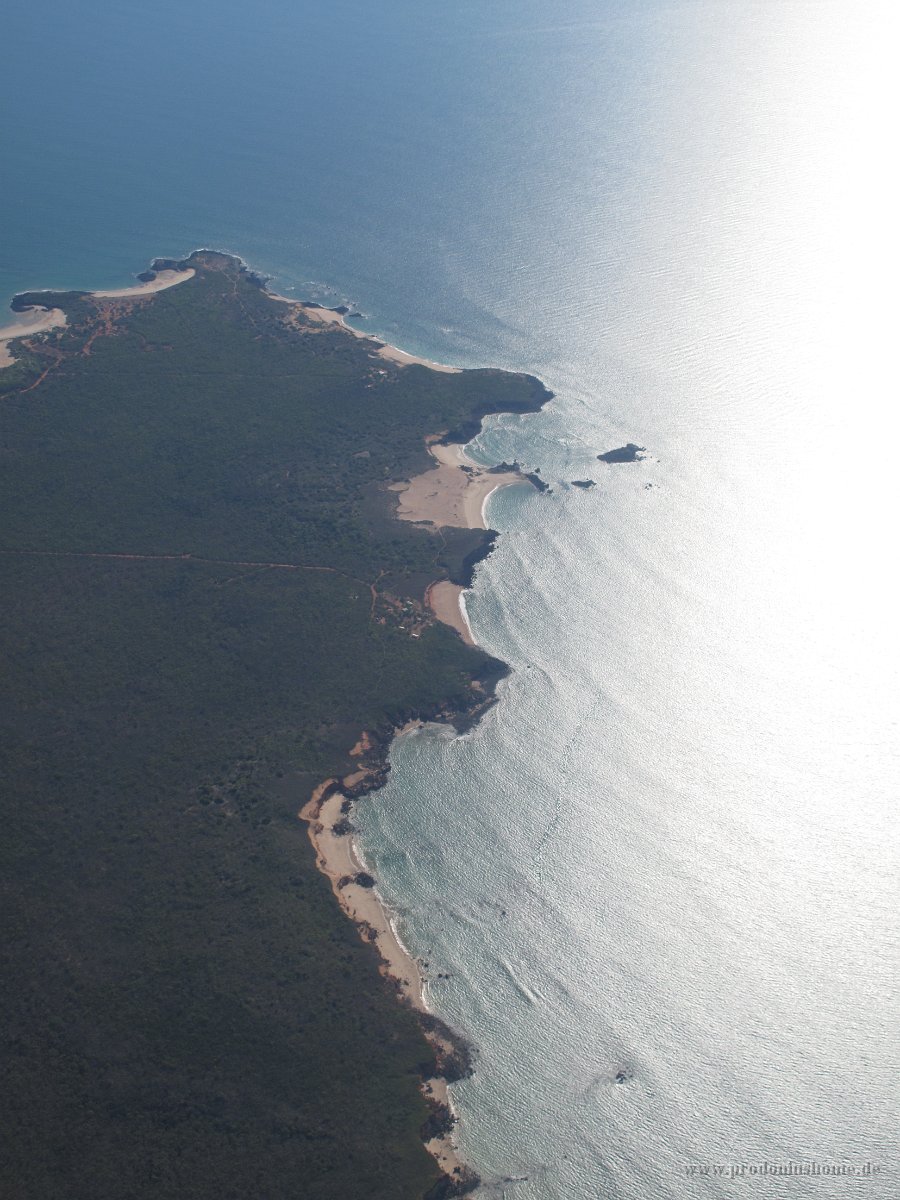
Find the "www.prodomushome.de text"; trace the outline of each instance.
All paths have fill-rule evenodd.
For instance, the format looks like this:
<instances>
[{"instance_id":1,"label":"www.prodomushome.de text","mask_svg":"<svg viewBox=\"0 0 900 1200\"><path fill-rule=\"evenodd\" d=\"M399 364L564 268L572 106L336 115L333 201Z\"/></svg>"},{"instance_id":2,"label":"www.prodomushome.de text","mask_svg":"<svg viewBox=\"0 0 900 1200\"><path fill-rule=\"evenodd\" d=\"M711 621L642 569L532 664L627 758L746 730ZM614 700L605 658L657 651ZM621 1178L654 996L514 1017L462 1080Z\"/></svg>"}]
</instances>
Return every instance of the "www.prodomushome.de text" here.
<instances>
[{"instance_id":1,"label":"www.prodomushome.de text","mask_svg":"<svg viewBox=\"0 0 900 1200\"><path fill-rule=\"evenodd\" d=\"M817 1176L871 1177L879 1173L880 1167L869 1162L863 1164L841 1163L822 1163L813 1161L789 1162L765 1162L756 1164L741 1163L723 1164L685 1164L682 1171L690 1177L715 1177L732 1179L765 1176L776 1176L785 1177L794 1176L813 1177Z\"/></svg>"}]
</instances>

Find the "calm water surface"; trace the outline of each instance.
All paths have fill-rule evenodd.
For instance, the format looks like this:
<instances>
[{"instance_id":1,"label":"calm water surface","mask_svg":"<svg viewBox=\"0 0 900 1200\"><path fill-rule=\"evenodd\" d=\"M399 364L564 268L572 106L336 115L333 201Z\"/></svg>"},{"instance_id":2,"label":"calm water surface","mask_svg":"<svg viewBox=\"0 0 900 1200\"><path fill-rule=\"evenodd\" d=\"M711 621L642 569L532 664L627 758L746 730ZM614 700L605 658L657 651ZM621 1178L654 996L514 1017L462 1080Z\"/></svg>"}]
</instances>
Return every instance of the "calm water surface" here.
<instances>
[{"instance_id":1,"label":"calm water surface","mask_svg":"<svg viewBox=\"0 0 900 1200\"><path fill-rule=\"evenodd\" d=\"M489 518L505 534L467 603L478 639L514 666L495 710L464 738L431 729L397 741L390 786L360 811L365 846L413 949L430 962L432 1002L478 1045L478 1072L456 1090L464 1149L485 1177L484 1194L527 1200L897 1196L897 974L898 591L895 564L896 224L890 174L894 15L888 4L754 0L452 4L285 3L139 6L49 1L6 13L0 59L8 185L0 198L0 294L28 287L121 285L151 257L211 244L234 250L299 294L354 301L370 329L438 359L536 371L557 395L543 414L491 420L473 450L487 461L515 457L553 484L548 496L514 488L492 497ZM783 1162L878 1166L876 1176L780 1178L749 1169ZM643 461L612 467L595 456L630 440L647 448Z\"/></svg>"}]
</instances>

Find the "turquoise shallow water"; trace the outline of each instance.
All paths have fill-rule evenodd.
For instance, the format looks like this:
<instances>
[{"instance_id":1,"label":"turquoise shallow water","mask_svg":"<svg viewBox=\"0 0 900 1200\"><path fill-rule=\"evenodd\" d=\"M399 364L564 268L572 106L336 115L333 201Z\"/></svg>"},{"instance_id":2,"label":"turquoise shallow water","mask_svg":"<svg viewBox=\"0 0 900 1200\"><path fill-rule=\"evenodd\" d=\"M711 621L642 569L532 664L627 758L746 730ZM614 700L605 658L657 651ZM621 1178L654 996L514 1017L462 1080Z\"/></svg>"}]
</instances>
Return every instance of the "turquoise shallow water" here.
<instances>
[{"instance_id":1,"label":"turquoise shallow water","mask_svg":"<svg viewBox=\"0 0 900 1200\"><path fill-rule=\"evenodd\" d=\"M9 186L0 194L0 288L120 285L150 257L209 244L234 250L299 294L354 301L369 328L435 359L536 371L557 394L543 414L489 421L474 452L541 468L551 494L511 489L490 499L489 517L504 535L467 602L477 637L514 667L490 716L462 739L434 729L398 740L390 786L360 810L365 846L414 950L431 963L433 1004L477 1044L478 1072L456 1090L462 1143L494 1194L531 1200L664 1200L676 1196L896 1196L898 638L891 449L896 440L890 280L897 250L888 174L892 15L888 5L720 0L626 3L387 5L121 5L48 3L7 13L0 59ZM878 1166L876 1176L780 1178L758 1168L783 1162ZM595 456L628 440L647 447L644 461L612 467Z\"/></svg>"}]
</instances>

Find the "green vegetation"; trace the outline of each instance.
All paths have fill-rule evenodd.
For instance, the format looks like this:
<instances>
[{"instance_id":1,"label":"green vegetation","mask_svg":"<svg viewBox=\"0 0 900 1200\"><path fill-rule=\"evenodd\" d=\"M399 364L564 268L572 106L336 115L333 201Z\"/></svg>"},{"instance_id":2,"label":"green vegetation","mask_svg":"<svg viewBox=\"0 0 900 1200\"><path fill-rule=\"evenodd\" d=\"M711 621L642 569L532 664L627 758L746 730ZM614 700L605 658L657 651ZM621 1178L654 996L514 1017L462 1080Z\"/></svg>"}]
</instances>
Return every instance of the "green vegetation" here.
<instances>
[{"instance_id":1,"label":"green vegetation","mask_svg":"<svg viewBox=\"0 0 900 1200\"><path fill-rule=\"evenodd\" d=\"M0 1194L22 1200L326 1200L398 1200L422 1195L438 1178L419 1136L430 1115L416 1083L434 1059L417 1023L378 974L375 952L340 913L296 814L315 782L348 766L347 753L362 727L383 732L407 715L473 708L472 678L491 679L500 665L423 618L419 604L428 579L464 576L488 539L470 531L447 538L392 520L387 483L425 468L424 434L468 426L487 411L535 409L547 396L535 379L490 370L451 375L385 363L365 342L341 332L290 326L291 309L267 296L233 259L201 253L192 281L138 302L54 296L71 321L63 333L34 341L19 362L0 373L2 640L3 900L2 1020L7 1039Z\"/></svg>"}]
</instances>

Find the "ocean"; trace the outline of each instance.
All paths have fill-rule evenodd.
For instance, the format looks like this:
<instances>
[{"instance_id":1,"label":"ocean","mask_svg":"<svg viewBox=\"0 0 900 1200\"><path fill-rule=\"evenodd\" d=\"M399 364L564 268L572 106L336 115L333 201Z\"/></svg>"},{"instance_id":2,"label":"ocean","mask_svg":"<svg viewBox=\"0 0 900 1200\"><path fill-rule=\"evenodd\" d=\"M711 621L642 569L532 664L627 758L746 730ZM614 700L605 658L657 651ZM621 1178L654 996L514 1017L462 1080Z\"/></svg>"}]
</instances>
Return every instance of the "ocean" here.
<instances>
[{"instance_id":1,"label":"ocean","mask_svg":"<svg viewBox=\"0 0 900 1200\"><path fill-rule=\"evenodd\" d=\"M482 1194L520 1200L661 1200L742 1195L889 1199L900 1194L896 1141L898 1098L898 601L892 448L897 440L892 160L896 15L880 0L580 0L437 4L407 2L120 4L49 0L8 10L0 53L7 186L0 195L0 296L30 287L121 287L153 257L209 246L231 250L273 277L279 291L360 309L359 326L433 360L533 371L556 393L543 413L490 419L470 451L485 462L516 459L552 485L548 494L510 487L491 496L487 515L503 537L466 600L476 639L513 667L493 711L464 737L433 727L397 739L389 786L358 809L364 849L410 948L426 962L432 1005L475 1043L477 1072L454 1089L461 1147L485 1179ZM597 456L629 442L645 448L637 462L605 463Z\"/></svg>"}]
</instances>

